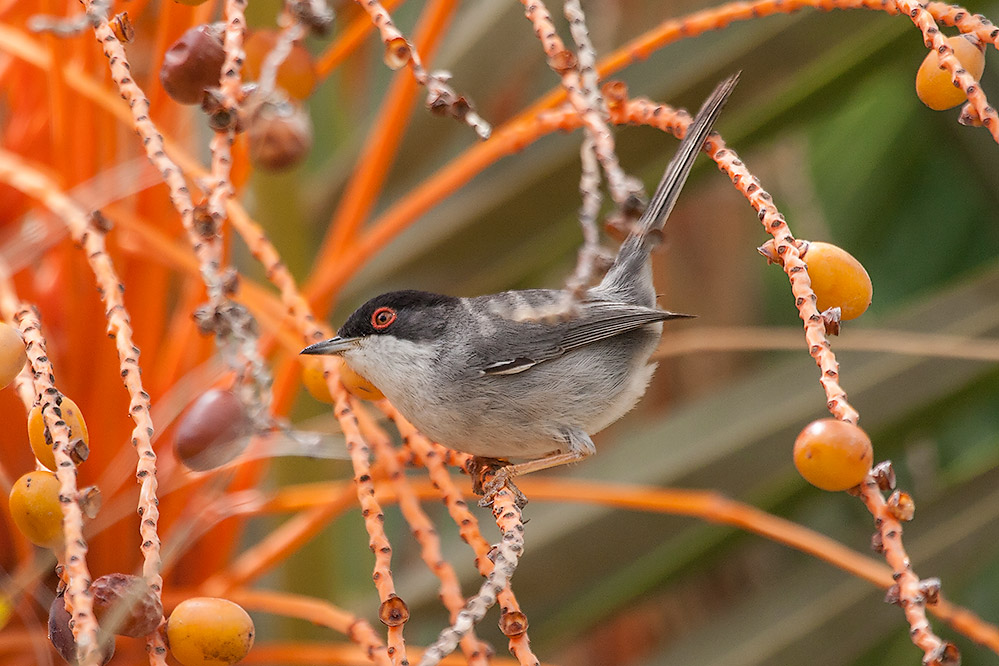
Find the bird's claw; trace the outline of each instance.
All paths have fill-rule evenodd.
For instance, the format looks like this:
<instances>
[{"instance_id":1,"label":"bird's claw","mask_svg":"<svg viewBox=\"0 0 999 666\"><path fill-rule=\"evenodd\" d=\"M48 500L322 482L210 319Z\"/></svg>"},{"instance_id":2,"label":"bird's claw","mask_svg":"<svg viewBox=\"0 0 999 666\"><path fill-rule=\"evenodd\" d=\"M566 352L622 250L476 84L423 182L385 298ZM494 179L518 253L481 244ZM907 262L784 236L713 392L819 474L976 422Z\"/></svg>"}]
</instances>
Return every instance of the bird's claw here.
<instances>
[{"instance_id":1,"label":"bird's claw","mask_svg":"<svg viewBox=\"0 0 999 666\"><path fill-rule=\"evenodd\" d=\"M478 503L482 507L491 507L497 494L506 488L511 493L518 508L522 509L528 502L526 497L512 481L514 474L510 472L512 466L508 462L495 459L477 457L472 460L469 471L473 479L473 492L482 496Z\"/></svg>"}]
</instances>

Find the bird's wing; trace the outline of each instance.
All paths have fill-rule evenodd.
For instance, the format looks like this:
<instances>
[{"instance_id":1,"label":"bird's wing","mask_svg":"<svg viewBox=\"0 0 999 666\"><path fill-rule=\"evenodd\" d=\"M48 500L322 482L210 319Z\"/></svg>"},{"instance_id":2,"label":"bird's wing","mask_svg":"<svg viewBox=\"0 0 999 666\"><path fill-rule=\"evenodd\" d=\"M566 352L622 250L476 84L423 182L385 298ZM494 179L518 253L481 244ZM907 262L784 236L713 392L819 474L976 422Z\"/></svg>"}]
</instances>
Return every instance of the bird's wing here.
<instances>
[{"instance_id":1,"label":"bird's wing","mask_svg":"<svg viewBox=\"0 0 999 666\"><path fill-rule=\"evenodd\" d=\"M614 302L591 302L584 305L582 316L569 320L567 329L559 344L564 352L595 342L626 333L650 324L670 319L687 316L658 309Z\"/></svg>"},{"instance_id":2,"label":"bird's wing","mask_svg":"<svg viewBox=\"0 0 999 666\"><path fill-rule=\"evenodd\" d=\"M688 316L657 309L611 301L588 301L580 304L578 313L564 322L551 323L537 322L527 322L523 324L523 335L517 337L515 342L504 346L491 361L480 366L480 374L489 375L515 374L525 371L538 364L559 357L572 350L638 329L649 324L675 318Z\"/></svg>"}]
</instances>

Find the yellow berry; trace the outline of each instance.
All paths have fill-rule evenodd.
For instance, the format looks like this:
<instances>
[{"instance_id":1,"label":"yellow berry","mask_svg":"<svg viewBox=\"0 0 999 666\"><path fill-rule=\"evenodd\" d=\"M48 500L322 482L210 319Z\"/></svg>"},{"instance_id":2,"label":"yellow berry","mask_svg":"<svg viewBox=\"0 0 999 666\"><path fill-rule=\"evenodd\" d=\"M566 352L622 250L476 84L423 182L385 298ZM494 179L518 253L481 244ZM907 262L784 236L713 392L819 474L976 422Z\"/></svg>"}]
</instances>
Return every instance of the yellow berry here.
<instances>
[{"instance_id":1,"label":"yellow berry","mask_svg":"<svg viewBox=\"0 0 999 666\"><path fill-rule=\"evenodd\" d=\"M16 329L8 324L0 322L0 389L4 388L11 383L23 367L26 361L26 356L24 343Z\"/></svg>"},{"instance_id":2,"label":"yellow berry","mask_svg":"<svg viewBox=\"0 0 999 666\"><path fill-rule=\"evenodd\" d=\"M312 397L321 402L329 404L334 404L334 399L330 393L328 385L324 376L324 368L323 363L320 359L303 357L302 382L306 389Z\"/></svg>"},{"instance_id":3,"label":"yellow berry","mask_svg":"<svg viewBox=\"0 0 999 666\"><path fill-rule=\"evenodd\" d=\"M868 435L856 425L835 419L827 418L813 421L798 436L794 445L794 462L800 474L810 483L823 490L836 491L846 490L860 484L870 470L873 458L873 449Z\"/></svg>"},{"instance_id":4,"label":"yellow berry","mask_svg":"<svg viewBox=\"0 0 999 666\"><path fill-rule=\"evenodd\" d=\"M941 69L939 53L935 50L929 52L918 69L916 77L916 91L919 98L925 105L934 110L945 110L962 104L967 98L964 91L953 83L950 72L945 69ZM968 35L958 35L947 39L947 44L954 50L954 55L966 71L977 80L981 80L985 64L984 47L975 35Z\"/></svg>"},{"instance_id":5,"label":"yellow berry","mask_svg":"<svg viewBox=\"0 0 999 666\"><path fill-rule=\"evenodd\" d=\"M352 369L345 362L341 369L340 379L347 391L358 398L371 401L377 401L385 398L384 394L367 379Z\"/></svg>"},{"instance_id":6,"label":"yellow berry","mask_svg":"<svg viewBox=\"0 0 999 666\"><path fill-rule=\"evenodd\" d=\"M812 288L817 298L816 306L820 312L833 307L840 307L842 320L855 319L865 312L871 303L873 288L869 275L860 262L845 250L829 243L819 242L810 242L803 257L807 264Z\"/></svg>"},{"instance_id":7,"label":"yellow berry","mask_svg":"<svg viewBox=\"0 0 999 666\"><path fill-rule=\"evenodd\" d=\"M0 630L2 630L6 625L13 613L13 606L9 598L1 594L0 595Z\"/></svg>"},{"instance_id":8,"label":"yellow berry","mask_svg":"<svg viewBox=\"0 0 999 666\"><path fill-rule=\"evenodd\" d=\"M59 417L66 423L70 430L69 438L71 457L74 463L78 465L86 459L89 445L89 433L81 411L74 401L65 396L61 396L58 400ZM52 470L56 469L55 457L52 448L52 439L43 417L41 404L36 404L30 411L28 417L28 432L30 444L35 456L42 465ZM82 447L75 444L78 440L82 440Z\"/></svg>"},{"instance_id":9,"label":"yellow berry","mask_svg":"<svg viewBox=\"0 0 999 666\"><path fill-rule=\"evenodd\" d=\"M25 537L34 544L53 549L60 547L63 541L62 520L63 516L59 499L60 485L55 473L45 470L28 473L20 477L12 487L9 498L9 507L14 523Z\"/></svg>"},{"instance_id":10,"label":"yellow berry","mask_svg":"<svg viewBox=\"0 0 999 666\"><path fill-rule=\"evenodd\" d=\"M176 660L185 666L228 666L242 660L252 647L254 636L253 621L243 608L232 602L221 598L196 597L181 602L171 614L167 624L167 636L170 650Z\"/></svg>"}]
</instances>

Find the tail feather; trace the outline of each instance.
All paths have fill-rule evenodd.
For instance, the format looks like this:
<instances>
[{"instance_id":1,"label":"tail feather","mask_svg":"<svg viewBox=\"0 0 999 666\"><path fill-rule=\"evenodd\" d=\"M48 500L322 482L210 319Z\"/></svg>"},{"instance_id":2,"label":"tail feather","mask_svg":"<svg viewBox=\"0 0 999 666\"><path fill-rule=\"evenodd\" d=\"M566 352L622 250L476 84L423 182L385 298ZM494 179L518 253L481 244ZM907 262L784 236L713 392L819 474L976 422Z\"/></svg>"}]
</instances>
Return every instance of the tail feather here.
<instances>
[{"instance_id":1,"label":"tail feather","mask_svg":"<svg viewBox=\"0 0 999 666\"><path fill-rule=\"evenodd\" d=\"M616 291L627 288L627 281L636 279L650 248L650 234L662 229L685 183L698 154L739 78L738 72L720 83L704 103L688 127L687 132L676 152L667 167L647 208L622 246L612 267L602 283L602 287Z\"/></svg>"},{"instance_id":2,"label":"tail feather","mask_svg":"<svg viewBox=\"0 0 999 666\"><path fill-rule=\"evenodd\" d=\"M734 89L739 77L738 72L718 85L711 95L706 99L701 108L688 127L686 134L666 169L654 194L646 210L636 226L634 233L639 236L647 236L649 232L663 227L685 183L697 156L728 98Z\"/></svg>"}]
</instances>

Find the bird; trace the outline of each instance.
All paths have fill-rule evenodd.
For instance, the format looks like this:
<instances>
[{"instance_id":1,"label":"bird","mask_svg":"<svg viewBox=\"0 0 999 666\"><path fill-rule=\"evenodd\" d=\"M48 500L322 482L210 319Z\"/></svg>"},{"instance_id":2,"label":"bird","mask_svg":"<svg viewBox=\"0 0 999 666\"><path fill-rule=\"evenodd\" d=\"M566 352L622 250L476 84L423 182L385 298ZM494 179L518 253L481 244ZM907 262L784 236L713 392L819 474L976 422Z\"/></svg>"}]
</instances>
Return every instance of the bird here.
<instances>
[{"instance_id":1,"label":"bird","mask_svg":"<svg viewBox=\"0 0 999 666\"><path fill-rule=\"evenodd\" d=\"M738 73L720 83L695 115L641 217L635 222L602 280L575 298L565 289L524 289L474 297L460 297L414 290L391 291L371 298L348 317L333 337L308 346L299 353L307 355L337 355L380 390L400 413L436 443L494 464L494 474L481 490L485 507L503 486L511 487L520 502L526 501L512 482L515 476L579 461L596 452L591 436L618 420L642 398L657 366L649 359L658 345L664 321L692 316L658 308L649 257L694 163L738 79Z\"/></svg>"}]
</instances>

